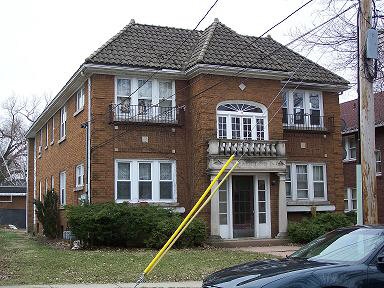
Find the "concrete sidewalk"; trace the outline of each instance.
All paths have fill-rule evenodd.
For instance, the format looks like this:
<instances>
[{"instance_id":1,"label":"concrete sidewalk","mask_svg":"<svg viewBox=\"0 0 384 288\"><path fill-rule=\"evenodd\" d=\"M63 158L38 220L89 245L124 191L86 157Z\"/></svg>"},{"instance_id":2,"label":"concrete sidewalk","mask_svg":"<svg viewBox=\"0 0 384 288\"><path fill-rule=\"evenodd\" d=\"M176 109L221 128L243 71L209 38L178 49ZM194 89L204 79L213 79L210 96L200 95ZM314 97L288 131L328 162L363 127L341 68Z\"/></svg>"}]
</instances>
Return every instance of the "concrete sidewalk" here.
<instances>
[{"instance_id":1,"label":"concrete sidewalk","mask_svg":"<svg viewBox=\"0 0 384 288\"><path fill-rule=\"evenodd\" d=\"M19 287L26 288L83 288L133 288L135 285L135 283L118 283L114 284L62 284L40 285L29 285L7 286L0 286L0 287L17 288L15 287L21 288ZM199 281L189 281L185 282L170 282L148 283L141 283L137 288L201 288L203 282Z\"/></svg>"},{"instance_id":2,"label":"concrete sidewalk","mask_svg":"<svg viewBox=\"0 0 384 288\"><path fill-rule=\"evenodd\" d=\"M251 247L247 247L233 248L230 250L237 250L262 253L273 255L279 257L283 257L291 255L294 252L301 248L300 246L292 246L286 245L288 246L269 246Z\"/></svg>"}]
</instances>

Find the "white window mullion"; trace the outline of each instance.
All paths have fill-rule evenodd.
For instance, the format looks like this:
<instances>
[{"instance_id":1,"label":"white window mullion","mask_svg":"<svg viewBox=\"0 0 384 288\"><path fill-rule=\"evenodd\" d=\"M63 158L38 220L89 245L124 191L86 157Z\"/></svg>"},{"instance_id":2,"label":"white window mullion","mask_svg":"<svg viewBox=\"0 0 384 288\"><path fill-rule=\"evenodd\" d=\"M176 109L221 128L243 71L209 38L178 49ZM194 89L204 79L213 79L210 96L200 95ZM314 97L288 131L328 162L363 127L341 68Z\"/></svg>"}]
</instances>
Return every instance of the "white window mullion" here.
<instances>
[{"instance_id":1,"label":"white window mullion","mask_svg":"<svg viewBox=\"0 0 384 288\"><path fill-rule=\"evenodd\" d=\"M313 170L313 166L312 164L308 164L307 167L307 174L308 192L308 198L309 200L313 200L314 198L314 191Z\"/></svg>"},{"instance_id":2,"label":"white window mullion","mask_svg":"<svg viewBox=\"0 0 384 288\"><path fill-rule=\"evenodd\" d=\"M152 170L152 200L159 203L160 199L160 164L158 161L154 161L152 165L153 169Z\"/></svg>"},{"instance_id":3,"label":"white window mullion","mask_svg":"<svg viewBox=\"0 0 384 288\"><path fill-rule=\"evenodd\" d=\"M297 176L296 169L296 164L291 163L291 176L292 194L292 200L295 201L297 200L297 179L296 174Z\"/></svg>"}]
</instances>

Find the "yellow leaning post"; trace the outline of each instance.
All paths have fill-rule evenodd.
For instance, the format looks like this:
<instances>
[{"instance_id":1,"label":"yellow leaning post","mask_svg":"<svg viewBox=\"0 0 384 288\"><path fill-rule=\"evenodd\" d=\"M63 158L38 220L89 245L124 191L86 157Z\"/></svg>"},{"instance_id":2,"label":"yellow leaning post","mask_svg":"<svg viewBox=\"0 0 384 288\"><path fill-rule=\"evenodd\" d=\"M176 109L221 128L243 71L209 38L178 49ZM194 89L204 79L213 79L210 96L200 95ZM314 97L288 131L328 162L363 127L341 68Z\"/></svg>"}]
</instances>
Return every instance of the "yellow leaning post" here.
<instances>
[{"instance_id":1,"label":"yellow leaning post","mask_svg":"<svg viewBox=\"0 0 384 288\"><path fill-rule=\"evenodd\" d=\"M239 162L237 161L233 166L226 174L220 182L215 188L204 202L186 224L180 232L174 239L166 249L163 254L159 257L158 261L154 264L148 272L148 275L160 261L162 258L174 244L187 228L189 225L200 212L210 201L221 186L236 167L238 166Z\"/></svg>"},{"instance_id":2,"label":"yellow leaning post","mask_svg":"<svg viewBox=\"0 0 384 288\"><path fill-rule=\"evenodd\" d=\"M137 282L135 286L137 288L138 284L144 281L144 276L149 273L152 269L152 268L158 260L162 255L169 245L175 238L193 215L203 201L204 199L210 191L213 186L223 173L228 166L233 160L235 156L236 155L232 155L223 166L219 172L212 181L200 198L176 230L153 259L146 268L141 276Z\"/></svg>"}]
</instances>

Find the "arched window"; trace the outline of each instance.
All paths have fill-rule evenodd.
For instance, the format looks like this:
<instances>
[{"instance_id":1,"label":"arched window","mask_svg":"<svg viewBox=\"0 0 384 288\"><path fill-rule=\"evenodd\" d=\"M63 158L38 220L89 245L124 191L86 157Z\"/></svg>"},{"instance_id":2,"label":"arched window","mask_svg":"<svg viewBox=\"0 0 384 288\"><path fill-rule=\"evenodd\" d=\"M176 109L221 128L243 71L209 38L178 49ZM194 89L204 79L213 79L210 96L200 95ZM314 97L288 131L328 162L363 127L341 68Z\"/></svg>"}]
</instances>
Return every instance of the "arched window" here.
<instances>
[{"instance_id":1,"label":"arched window","mask_svg":"<svg viewBox=\"0 0 384 288\"><path fill-rule=\"evenodd\" d=\"M267 110L265 106L261 104L247 101L240 102L222 102L217 107L217 137L220 139L259 140L268 140L268 125L267 121L268 117Z\"/></svg>"}]
</instances>

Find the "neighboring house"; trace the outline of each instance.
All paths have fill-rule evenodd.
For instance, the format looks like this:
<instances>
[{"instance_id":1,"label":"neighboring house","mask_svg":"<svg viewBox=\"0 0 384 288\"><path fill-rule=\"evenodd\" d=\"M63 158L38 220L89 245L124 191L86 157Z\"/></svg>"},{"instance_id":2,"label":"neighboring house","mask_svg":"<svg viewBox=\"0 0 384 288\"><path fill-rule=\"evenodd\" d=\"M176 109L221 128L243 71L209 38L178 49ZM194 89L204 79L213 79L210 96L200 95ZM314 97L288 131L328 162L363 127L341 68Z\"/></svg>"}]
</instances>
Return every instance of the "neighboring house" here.
<instances>
[{"instance_id":1,"label":"neighboring house","mask_svg":"<svg viewBox=\"0 0 384 288\"><path fill-rule=\"evenodd\" d=\"M26 229L26 200L27 190L25 185L23 186L0 186L0 225L6 225L10 224L14 225L18 228Z\"/></svg>"},{"instance_id":2,"label":"neighboring house","mask_svg":"<svg viewBox=\"0 0 384 288\"><path fill-rule=\"evenodd\" d=\"M357 100L353 100L340 104L342 125L342 145L344 150L343 157L344 185L344 207L345 211L353 211L357 209L356 180L356 161L359 157L358 134L358 106L359 104ZM378 203L383 203L384 203L384 180L382 174L382 160L384 148L384 92L374 94L375 116L375 139L376 151L375 149L376 161L377 199ZM379 222L384 224L384 210L378 209ZM382 207L378 204L378 208Z\"/></svg>"},{"instance_id":3,"label":"neighboring house","mask_svg":"<svg viewBox=\"0 0 384 288\"><path fill-rule=\"evenodd\" d=\"M27 135L29 145L28 226L31 231L37 222L33 212L32 198L39 198L48 188L54 188L60 198L60 205L78 205L81 199L89 198L91 203L111 201L136 203L147 202L173 208L182 213L190 209L231 154L245 154L239 165L202 215L210 225L210 234L228 239L250 236L264 238L286 235L287 219L296 219L315 208L319 211L343 211L343 180L338 95L349 87L347 81L285 47L269 37L261 38L240 35L216 20L207 29L201 31L137 24L133 21L86 60L30 128ZM61 212L62 229L67 228L63 208ZM284 93L278 94L284 86Z\"/></svg>"}]
</instances>

